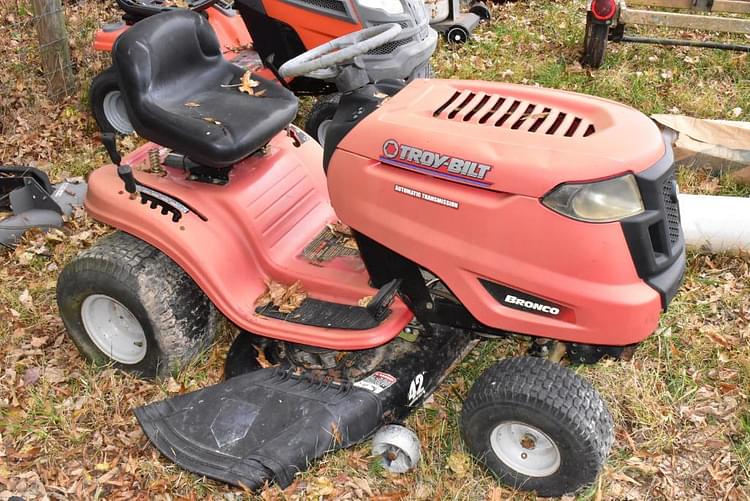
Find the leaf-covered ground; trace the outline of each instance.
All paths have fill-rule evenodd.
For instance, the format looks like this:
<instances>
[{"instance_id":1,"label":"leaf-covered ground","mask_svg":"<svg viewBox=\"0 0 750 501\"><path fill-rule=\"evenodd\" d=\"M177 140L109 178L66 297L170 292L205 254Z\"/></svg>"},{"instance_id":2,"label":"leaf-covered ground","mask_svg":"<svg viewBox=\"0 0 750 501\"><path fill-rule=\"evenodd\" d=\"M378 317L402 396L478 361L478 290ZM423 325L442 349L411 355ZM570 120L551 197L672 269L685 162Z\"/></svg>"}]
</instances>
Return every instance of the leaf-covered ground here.
<instances>
[{"instance_id":1,"label":"leaf-covered ground","mask_svg":"<svg viewBox=\"0 0 750 501\"><path fill-rule=\"evenodd\" d=\"M33 499L36 494L62 499L199 499L238 499L253 496L187 473L159 457L142 434L130 410L135 406L217 382L233 331L228 327L211 350L175 379L154 383L137 380L112 370L97 371L86 365L66 336L55 307L55 276L70 258L109 230L78 213L61 231L31 235L14 251L0 256L0 500L12 491ZM582 499L748 499L750 489L750 256L715 256L690 253L687 280L658 329L627 362L608 362L577 370L593 382L609 403L616 425L616 441L607 467L596 485L578 496ZM494 23L478 32L474 42L456 50L441 45L433 61L440 76L499 80L570 89L620 100L648 113L677 112L711 118L750 119L750 62L744 53L629 45L612 46L605 67L593 73L577 65L583 31L584 2L567 0L552 2L533 0L493 8ZM37 165L57 179L86 174L106 159L93 137L95 126L87 111L86 84L108 61L90 48L93 32L100 23L118 16L110 2L65 3L79 92L60 104L48 101L36 58L35 34L26 0L0 0L0 163ZM284 492L273 486L258 496L263 499L534 499L503 488L467 458L456 427L461 401L475 377L496 358L525 352L527 340L513 339L481 344L443 385L430 404L417 411L408 422L421 438L423 458L417 472L392 477L371 460L367 446L333 454L320 461ZM748 190L723 179L710 179L705 173L684 170L679 174L683 191L748 194Z\"/></svg>"}]
</instances>

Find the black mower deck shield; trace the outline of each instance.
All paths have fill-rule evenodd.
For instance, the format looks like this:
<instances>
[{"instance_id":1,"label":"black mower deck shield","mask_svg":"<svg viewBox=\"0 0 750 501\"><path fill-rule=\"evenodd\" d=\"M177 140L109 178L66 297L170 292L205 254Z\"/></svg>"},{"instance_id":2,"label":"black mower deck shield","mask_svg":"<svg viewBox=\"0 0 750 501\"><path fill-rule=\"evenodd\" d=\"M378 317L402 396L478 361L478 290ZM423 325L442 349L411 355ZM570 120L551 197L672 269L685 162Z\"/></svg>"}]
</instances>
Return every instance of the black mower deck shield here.
<instances>
[{"instance_id":1,"label":"black mower deck shield","mask_svg":"<svg viewBox=\"0 0 750 501\"><path fill-rule=\"evenodd\" d=\"M284 488L292 482L296 473L305 470L310 462L328 452L353 445L366 439L384 424L402 419L431 394L449 371L473 346L471 336L465 331L437 327L431 335L421 334L414 343L397 338L388 345L389 353L380 366L354 383L321 382L306 375L299 376L278 368L258 369L207 388L135 409L135 414L149 439L166 457L192 472L252 490L274 481Z\"/></svg>"}]
</instances>

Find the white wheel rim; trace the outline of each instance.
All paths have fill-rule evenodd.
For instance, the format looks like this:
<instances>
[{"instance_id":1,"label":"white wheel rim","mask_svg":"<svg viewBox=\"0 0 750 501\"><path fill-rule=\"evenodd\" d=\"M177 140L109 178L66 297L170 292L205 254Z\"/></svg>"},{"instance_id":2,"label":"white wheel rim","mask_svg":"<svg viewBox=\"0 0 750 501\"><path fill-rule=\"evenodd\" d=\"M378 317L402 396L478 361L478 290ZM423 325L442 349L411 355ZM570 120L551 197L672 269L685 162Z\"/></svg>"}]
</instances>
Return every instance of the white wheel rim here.
<instances>
[{"instance_id":1,"label":"white wheel rim","mask_svg":"<svg viewBox=\"0 0 750 501\"><path fill-rule=\"evenodd\" d=\"M128 117L124 101L119 90L115 90L106 94L103 100L102 106L105 117L115 130L122 134L132 134L134 131L131 123Z\"/></svg>"},{"instance_id":2,"label":"white wheel rim","mask_svg":"<svg viewBox=\"0 0 750 501\"><path fill-rule=\"evenodd\" d=\"M94 294L85 298L81 307L81 315L84 327L89 337L99 349L113 360L123 364L132 365L138 363L145 357L147 349L146 337L142 327L131 311L118 301L108 296L101 294Z\"/></svg>"},{"instance_id":3,"label":"white wheel rim","mask_svg":"<svg viewBox=\"0 0 750 501\"><path fill-rule=\"evenodd\" d=\"M323 147L327 131L332 121L333 120L329 119L321 122L318 128L318 143Z\"/></svg>"},{"instance_id":4,"label":"white wheel rim","mask_svg":"<svg viewBox=\"0 0 750 501\"><path fill-rule=\"evenodd\" d=\"M386 470L395 473L404 473L414 468L418 464L420 456L420 447L419 440L415 433L407 428L397 425L386 425L377 432L373 438L372 451L374 456L381 456L382 464Z\"/></svg>"},{"instance_id":5,"label":"white wheel rim","mask_svg":"<svg viewBox=\"0 0 750 501\"><path fill-rule=\"evenodd\" d=\"M465 41L465 37L463 32L460 28L455 28L448 31L448 38L453 41L457 43L459 43Z\"/></svg>"},{"instance_id":6,"label":"white wheel rim","mask_svg":"<svg viewBox=\"0 0 750 501\"><path fill-rule=\"evenodd\" d=\"M529 477L546 477L556 472L560 465L560 453L556 444L543 432L536 428L517 421L506 421L496 426L490 435L490 442L493 451L501 461L514 470Z\"/></svg>"}]
</instances>

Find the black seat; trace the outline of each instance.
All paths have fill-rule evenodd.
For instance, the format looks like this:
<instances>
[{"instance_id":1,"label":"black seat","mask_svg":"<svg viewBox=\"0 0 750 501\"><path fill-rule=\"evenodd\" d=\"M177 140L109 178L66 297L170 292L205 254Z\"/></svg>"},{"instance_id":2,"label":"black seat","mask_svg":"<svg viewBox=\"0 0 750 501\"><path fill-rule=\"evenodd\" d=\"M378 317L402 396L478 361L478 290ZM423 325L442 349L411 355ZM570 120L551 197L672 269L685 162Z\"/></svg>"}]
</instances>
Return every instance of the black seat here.
<instances>
[{"instance_id":1,"label":"black seat","mask_svg":"<svg viewBox=\"0 0 750 501\"><path fill-rule=\"evenodd\" d=\"M255 152L292 121L297 111L297 98L279 84L253 74L252 79L260 83L253 90L263 96L251 96L230 85L240 83L244 70L224 60L217 37L203 16L189 11L173 11L155 15L137 23L118 38L113 50L113 61L119 76L119 83L133 127L140 136L188 156L192 160L205 166L219 168L228 167Z\"/></svg>"}]
</instances>

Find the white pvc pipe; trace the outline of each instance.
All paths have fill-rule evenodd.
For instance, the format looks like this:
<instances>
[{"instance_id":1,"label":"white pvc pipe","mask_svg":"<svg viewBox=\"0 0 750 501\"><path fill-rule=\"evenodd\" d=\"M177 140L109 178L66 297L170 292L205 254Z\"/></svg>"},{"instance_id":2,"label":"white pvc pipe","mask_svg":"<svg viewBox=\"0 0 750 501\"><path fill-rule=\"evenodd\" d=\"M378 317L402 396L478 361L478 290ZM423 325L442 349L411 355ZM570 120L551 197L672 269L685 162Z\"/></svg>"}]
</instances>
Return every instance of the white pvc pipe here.
<instances>
[{"instance_id":1,"label":"white pvc pipe","mask_svg":"<svg viewBox=\"0 0 750 501\"><path fill-rule=\"evenodd\" d=\"M679 200L682 224L687 245L711 252L750 250L750 198L744 197L716 196L679 194Z\"/></svg>"}]
</instances>

